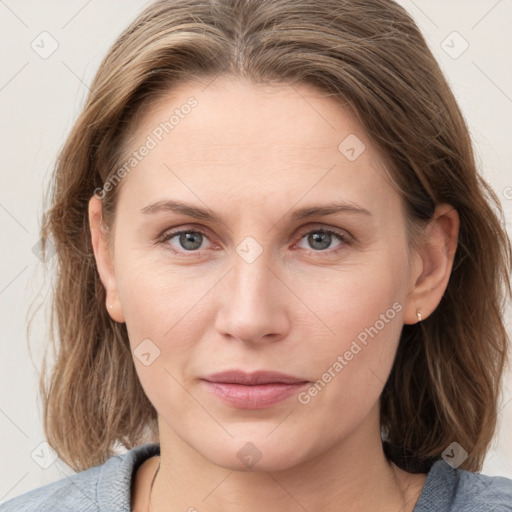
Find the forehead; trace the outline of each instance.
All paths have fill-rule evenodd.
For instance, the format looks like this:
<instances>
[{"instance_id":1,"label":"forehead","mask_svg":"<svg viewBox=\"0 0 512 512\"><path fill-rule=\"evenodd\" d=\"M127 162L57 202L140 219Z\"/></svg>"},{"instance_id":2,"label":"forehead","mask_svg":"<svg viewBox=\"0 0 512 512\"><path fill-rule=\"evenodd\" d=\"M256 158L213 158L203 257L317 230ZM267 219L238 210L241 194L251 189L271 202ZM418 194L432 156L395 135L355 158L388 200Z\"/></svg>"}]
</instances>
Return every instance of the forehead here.
<instances>
[{"instance_id":1,"label":"forehead","mask_svg":"<svg viewBox=\"0 0 512 512\"><path fill-rule=\"evenodd\" d=\"M385 208L399 199L390 184L382 165L381 158L350 109L331 96L308 84L259 84L219 77L209 84L187 84L173 90L147 111L136 128L129 151L135 151L145 145L152 148L140 159L124 185L139 191L132 199L140 204L149 198L164 200L166 195L186 195L190 198L201 197L209 204L226 207L234 200L255 206L266 204L271 208L280 204L300 201L307 196L312 200L327 195L332 199L364 203Z\"/></svg>"}]
</instances>

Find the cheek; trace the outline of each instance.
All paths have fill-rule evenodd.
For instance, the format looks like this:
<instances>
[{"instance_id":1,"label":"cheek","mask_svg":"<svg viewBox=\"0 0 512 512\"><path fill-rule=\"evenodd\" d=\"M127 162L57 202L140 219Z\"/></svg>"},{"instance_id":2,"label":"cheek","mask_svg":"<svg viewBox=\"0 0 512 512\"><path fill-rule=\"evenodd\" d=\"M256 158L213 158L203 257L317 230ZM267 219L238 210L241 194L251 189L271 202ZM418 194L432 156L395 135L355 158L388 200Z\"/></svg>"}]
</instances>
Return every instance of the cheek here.
<instances>
[{"instance_id":1,"label":"cheek","mask_svg":"<svg viewBox=\"0 0 512 512\"><path fill-rule=\"evenodd\" d=\"M204 307L206 303L201 300L209 286L200 280L190 280L182 273L164 265L144 262L143 258L139 259L130 257L119 261L119 273L118 288L124 314L135 367L141 385L147 397L158 411L171 410L184 410L191 405L187 394L183 390L182 383L186 382L200 347L196 341L204 338L204 329L208 323ZM213 286L213 280L209 287Z\"/></svg>"},{"instance_id":2,"label":"cheek","mask_svg":"<svg viewBox=\"0 0 512 512\"><path fill-rule=\"evenodd\" d=\"M207 289L213 286L215 281L207 275L200 279L188 272L186 267L174 265L165 262L165 258L155 258L138 251L134 251L116 259L116 275L118 289L128 328L147 329L146 336L150 333L157 337L162 337L182 321L201 299ZM186 323L191 324L187 316Z\"/></svg>"},{"instance_id":3,"label":"cheek","mask_svg":"<svg viewBox=\"0 0 512 512\"><path fill-rule=\"evenodd\" d=\"M355 269L339 272L324 290L324 295L317 293L308 303L314 308L315 301L324 306L317 309L322 322L329 327L329 332L322 337L316 348L310 347L309 359L316 370L316 381L298 400L307 407L320 407L340 411L349 411L354 421L363 417L378 400L392 366L403 324L402 315L406 293L405 283L407 264L406 251L398 249L375 257L374 262L363 269Z\"/></svg>"},{"instance_id":4,"label":"cheek","mask_svg":"<svg viewBox=\"0 0 512 512\"><path fill-rule=\"evenodd\" d=\"M322 342L319 348L331 347L335 349L342 349L350 345L350 341L361 335L359 339L364 339L365 330L375 325L382 335L387 336L387 331L399 332L401 325L401 313L406 294L405 280L406 258L401 250L385 255L376 253L366 264L336 269L329 269L326 279L318 279L318 275L313 279L308 274L294 278L294 291L309 308L302 307L303 313L308 319L312 330L316 326L317 333ZM399 329L390 327L399 324Z\"/></svg>"},{"instance_id":5,"label":"cheek","mask_svg":"<svg viewBox=\"0 0 512 512\"><path fill-rule=\"evenodd\" d=\"M140 257L134 252L118 259L117 264L118 290L125 318L130 344L139 376L144 388L146 382L166 381L184 373L188 367L188 361L193 359L194 352L198 350L197 341L203 339L205 328L214 322L204 310L207 304L206 291L213 287L218 278L206 275L203 279L192 279L184 267L174 267ZM155 361L146 367L144 363L149 359ZM150 356L138 357L149 352Z\"/></svg>"}]
</instances>

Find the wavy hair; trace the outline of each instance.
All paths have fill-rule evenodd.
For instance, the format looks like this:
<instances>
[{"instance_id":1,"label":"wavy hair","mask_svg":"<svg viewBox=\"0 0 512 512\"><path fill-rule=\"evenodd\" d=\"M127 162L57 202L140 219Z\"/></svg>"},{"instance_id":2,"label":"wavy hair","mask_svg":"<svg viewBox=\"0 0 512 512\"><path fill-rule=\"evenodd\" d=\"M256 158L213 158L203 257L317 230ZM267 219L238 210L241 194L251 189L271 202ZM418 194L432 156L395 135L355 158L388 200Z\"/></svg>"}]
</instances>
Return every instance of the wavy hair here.
<instances>
[{"instance_id":1,"label":"wavy hair","mask_svg":"<svg viewBox=\"0 0 512 512\"><path fill-rule=\"evenodd\" d=\"M157 438L156 411L139 385L125 325L114 322L105 309L105 292L95 264L88 220L88 200L121 166L141 114L176 86L197 80L210 80L222 75L262 82L309 83L341 103L349 104L387 164L387 170L403 200L411 245L440 202L452 205L460 216L459 241L448 286L438 308L422 323L403 326L394 365L380 399L382 435L388 457L410 471L419 471L441 456L444 449L456 440L469 454L461 468L478 471L495 432L502 374L507 361L508 339L503 320L504 306L511 294L510 277L511 245L503 225L503 212L495 193L478 173L468 128L446 79L411 16L393 0L160 0L149 5L119 36L100 65L83 108L58 156L42 226L42 250L47 252L50 239L57 253L49 338L55 358L50 369L46 350L39 386L44 408L44 429L49 443L66 463L78 471L102 463L116 452L118 443L128 449ZM108 227L114 216L119 185L103 196L104 221Z\"/></svg>"}]
</instances>

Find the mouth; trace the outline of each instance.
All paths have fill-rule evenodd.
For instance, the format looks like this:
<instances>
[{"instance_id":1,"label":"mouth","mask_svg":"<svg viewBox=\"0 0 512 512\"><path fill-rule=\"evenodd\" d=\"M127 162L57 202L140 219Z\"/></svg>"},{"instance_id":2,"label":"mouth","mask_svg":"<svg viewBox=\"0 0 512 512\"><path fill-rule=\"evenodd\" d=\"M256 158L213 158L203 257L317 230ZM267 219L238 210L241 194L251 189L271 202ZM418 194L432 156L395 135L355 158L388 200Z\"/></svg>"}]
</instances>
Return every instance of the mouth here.
<instances>
[{"instance_id":1,"label":"mouth","mask_svg":"<svg viewBox=\"0 0 512 512\"><path fill-rule=\"evenodd\" d=\"M305 379L272 371L261 371L250 373L235 370L210 375L201 379L207 391L211 393L226 404L242 409L261 409L270 407L297 393L304 387L311 383Z\"/></svg>"}]
</instances>

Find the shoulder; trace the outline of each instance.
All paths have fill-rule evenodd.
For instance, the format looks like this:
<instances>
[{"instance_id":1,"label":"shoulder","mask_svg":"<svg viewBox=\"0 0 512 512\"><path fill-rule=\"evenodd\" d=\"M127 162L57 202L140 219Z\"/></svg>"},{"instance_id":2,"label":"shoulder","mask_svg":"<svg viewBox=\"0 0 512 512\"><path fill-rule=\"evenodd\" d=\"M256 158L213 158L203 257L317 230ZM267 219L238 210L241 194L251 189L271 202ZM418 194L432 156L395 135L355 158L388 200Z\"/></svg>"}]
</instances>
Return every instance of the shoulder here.
<instances>
[{"instance_id":1,"label":"shoulder","mask_svg":"<svg viewBox=\"0 0 512 512\"><path fill-rule=\"evenodd\" d=\"M504 477L491 476L460 470L459 474L456 497L456 501L460 510L480 510L490 512L503 512L507 511L512 512L512 480Z\"/></svg>"},{"instance_id":2,"label":"shoulder","mask_svg":"<svg viewBox=\"0 0 512 512\"><path fill-rule=\"evenodd\" d=\"M132 449L122 454L111 457L105 463L71 475L57 481L32 490L0 504L0 512L56 512L63 511L84 512L130 512L130 493L133 473L142 462L155 454L159 453L159 444L149 443Z\"/></svg>"},{"instance_id":3,"label":"shoulder","mask_svg":"<svg viewBox=\"0 0 512 512\"><path fill-rule=\"evenodd\" d=\"M98 481L103 465L100 465L66 477L54 482L32 490L14 498L0 505L0 512L32 512L30 511L46 512L52 510L73 510L87 512L98 511L96 496Z\"/></svg>"},{"instance_id":4,"label":"shoulder","mask_svg":"<svg viewBox=\"0 0 512 512\"><path fill-rule=\"evenodd\" d=\"M490 476L453 468L442 459L434 464L428 474L424 487L414 511L415 512L463 512L467 511L476 512L512 512L512 480L504 477Z\"/></svg>"}]
</instances>

